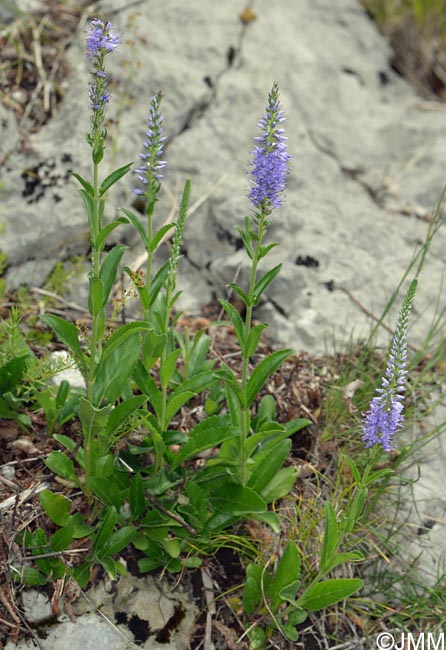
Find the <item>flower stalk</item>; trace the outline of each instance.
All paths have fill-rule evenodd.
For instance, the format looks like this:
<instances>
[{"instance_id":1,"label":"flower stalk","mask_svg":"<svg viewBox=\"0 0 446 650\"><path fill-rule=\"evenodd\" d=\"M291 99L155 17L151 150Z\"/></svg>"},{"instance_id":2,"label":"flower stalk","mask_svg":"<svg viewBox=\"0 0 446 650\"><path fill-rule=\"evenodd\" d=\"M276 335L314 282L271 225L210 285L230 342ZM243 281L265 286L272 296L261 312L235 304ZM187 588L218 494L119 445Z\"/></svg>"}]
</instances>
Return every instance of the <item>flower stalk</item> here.
<instances>
[{"instance_id":1,"label":"flower stalk","mask_svg":"<svg viewBox=\"0 0 446 650\"><path fill-rule=\"evenodd\" d=\"M241 235L252 263L248 293L245 299L246 309L244 328L245 340L242 351L241 389L243 394L247 399L249 360L253 352L250 344L252 328L252 314L260 296L256 294L256 285L258 266L260 261L274 245L264 246L263 241L269 225L272 211L281 206L287 175L289 170L288 163L290 157L287 152L285 130L279 125L285 121L284 112L280 105L278 84L274 83L273 87L269 94L265 116L257 123L263 134L254 138L257 143L253 151L248 165L251 171L251 188L248 195L254 208L252 216L253 231L249 218L245 223L245 232ZM240 471L242 483L246 485L248 478L248 455L246 443L250 432L251 415L249 405L245 404L241 410ZM271 281L281 267L276 267L271 273Z\"/></svg>"},{"instance_id":2,"label":"flower stalk","mask_svg":"<svg viewBox=\"0 0 446 650\"><path fill-rule=\"evenodd\" d=\"M385 373L382 379L381 387L377 389L377 395L372 399L369 410L364 418L362 439L367 449L379 443L386 452L392 451L392 440L398 430L402 428L404 421L403 410L404 388L405 378L407 374L407 339L408 321L416 291L417 281L415 278L409 288L400 311Z\"/></svg>"}]
</instances>

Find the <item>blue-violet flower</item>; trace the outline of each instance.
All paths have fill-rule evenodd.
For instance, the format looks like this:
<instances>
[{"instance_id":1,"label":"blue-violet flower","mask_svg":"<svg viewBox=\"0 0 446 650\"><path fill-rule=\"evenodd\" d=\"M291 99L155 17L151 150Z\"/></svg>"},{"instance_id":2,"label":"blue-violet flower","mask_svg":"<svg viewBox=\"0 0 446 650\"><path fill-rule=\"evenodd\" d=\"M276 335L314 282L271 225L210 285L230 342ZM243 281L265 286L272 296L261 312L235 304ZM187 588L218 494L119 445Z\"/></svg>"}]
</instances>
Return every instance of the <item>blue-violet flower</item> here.
<instances>
[{"instance_id":1,"label":"blue-violet flower","mask_svg":"<svg viewBox=\"0 0 446 650\"><path fill-rule=\"evenodd\" d=\"M377 395L372 399L369 410L364 418L362 439L366 447L370 447L380 443L385 451L392 451L392 438L402 426L404 421L403 411L404 387L404 382L407 372L406 368L407 356L407 336L408 320L415 294L417 284L417 280L413 280L408 290L399 315L386 368L385 374L382 379L381 386L377 391Z\"/></svg>"},{"instance_id":2,"label":"blue-violet flower","mask_svg":"<svg viewBox=\"0 0 446 650\"><path fill-rule=\"evenodd\" d=\"M279 100L279 86L275 82L269 95L265 118L263 116L257 125L264 133L254 139L260 144L254 147L249 165L251 168L252 186L248 196L255 208L262 208L269 212L274 208L280 207L282 200L281 195L285 187L286 177L289 170L288 161L291 157L287 153L285 130L278 127L286 119Z\"/></svg>"},{"instance_id":3,"label":"blue-violet flower","mask_svg":"<svg viewBox=\"0 0 446 650\"><path fill-rule=\"evenodd\" d=\"M166 166L166 162L160 159L163 152L163 144L167 138L162 135L162 128L163 118L160 112L160 106L163 95L161 91L151 98L148 122L148 128L146 132L147 140L142 144L146 152L139 155L143 163L135 172L139 180L143 185L147 186L145 191L138 188L134 190L134 194L146 196L159 186L158 181L163 178L162 170Z\"/></svg>"},{"instance_id":4,"label":"blue-violet flower","mask_svg":"<svg viewBox=\"0 0 446 650\"><path fill-rule=\"evenodd\" d=\"M101 58L106 54L116 49L120 41L120 36L112 34L112 24L99 19L93 19L90 23L91 27L87 34L87 55L90 59Z\"/></svg>"},{"instance_id":5,"label":"blue-violet flower","mask_svg":"<svg viewBox=\"0 0 446 650\"><path fill-rule=\"evenodd\" d=\"M87 34L86 42L87 46L87 56L91 60L93 68L92 75L93 79L89 86L90 106L92 110L90 131L87 135L87 141L93 149L93 159L98 163L102 158L107 132L103 125L105 120L105 109L110 99L111 93L109 89L110 76L105 71L104 62L105 56L116 49L120 40L119 35L113 35L111 23L99 19L95 19L90 22L91 27Z\"/></svg>"}]
</instances>

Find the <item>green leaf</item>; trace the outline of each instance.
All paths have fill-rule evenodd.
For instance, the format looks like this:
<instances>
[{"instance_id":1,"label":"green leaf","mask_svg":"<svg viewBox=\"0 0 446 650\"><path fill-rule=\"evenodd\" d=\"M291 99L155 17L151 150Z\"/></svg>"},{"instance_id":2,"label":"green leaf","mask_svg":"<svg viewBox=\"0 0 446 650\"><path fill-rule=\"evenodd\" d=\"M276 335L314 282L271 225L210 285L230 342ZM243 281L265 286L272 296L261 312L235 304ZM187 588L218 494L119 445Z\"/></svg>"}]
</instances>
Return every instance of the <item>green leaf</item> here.
<instances>
[{"instance_id":1,"label":"green leaf","mask_svg":"<svg viewBox=\"0 0 446 650\"><path fill-rule=\"evenodd\" d=\"M103 299L103 306L105 306L107 302L117 275L118 268L123 255L127 247L120 244L113 247L107 254L101 265L99 275L104 284Z\"/></svg>"},{"instance_id":2,"label":"green leaf","mask_svg":"<svg viewBox=\"0 0 446 650\"><path fill-rule=\"evenodd\" d=\"M296 606L295 603L292 603L294 609L288 613L288 622L290 625L297 626L305 622L308 616L307 612L301 608Z\"/></svg>"},{"instance_id":3,"label":"green leaf","mask_svg":"<svg viewBox=\"0 0 446 650\"><path fill-rule=\"evenodd\" d=\"M287 432L290 436L304 428L311 425L312 421L308 419L304 418L294 419L289 421L285 423L285 428Z\"/></svg>"},{"instance_id":4,"label":"green leaf","mask_svg":"<svg viewBox=\"0 0 446 650\"><path fill-rule=\"evenodd\" d=\"M310 611L318 611L347 598L362 588L363 584L362 580L358 578L344 578L340 579L331 579L312 585L306 589L297 602L297 605Z\"/></svg>"},{"instance_id":5,"label":"green leaf","mask_svg":"<svg viewBox=\"0 0 446 650\"><path fill-rule=\"evenodd\" d=\"M284 497L289 494L294 487L299 471L298 467L287 467L280 470L272 480L261 490L261 494L264 500L268 503L270 503Z\"/></svg>"},{"instance_id":6,"label":"green leaf","mask_svg":"<svg viewBox=\"0 0 446 650\"><path fill-rule=\"evenodd\" d=\"M285 349L274 352L268 356L262 361L258 365L253 372L248 382L247 391L247 406L250 407L256 398L258 394L270 375L271 375L278 369L285 359L289 357L294 352L290 349Z\"/></svg>"},{"instance_id":7,"label":"green leaf","mask_svg":"<svg viewBox=\"0 0 446 650\"><path fill-rule=\"evenodd\" d=\"M259 521L267 525L278 535L281 531L281 522L279 518L276 513L268 510L264 513L260 514L252 515L252 519Z\"/></svg>"},{"instance_id":8,"label":"green leaf","mask_svg":"<svg viewBox=\"0 0 446 650\"><path fill-rule=\"evenodd\" d=\"M248 484L255 490L260 493L277 474L285 461L291 449L291 440L287 439L278 442L272 449L268 449L263 453L253 457L252 459L255 464L251 469L251 475Z\"/></svg>"},{"instance_id":9,"label":"green leaf","mask_svg":"<svg viewBox=\"0 0 446 650\"><path fill-rule=\"evenodd\" d=\"M62 434L54 434L53 438L67 449L68 451L73 452L77 449L77 443L73 440L67 436ZM84 451L81 445L77 451L75 458L76 461L83 470L85 468L84 461Z\"/></svg>"},{"instance_id":10,"label":"green leaf","mask_svg":"<svg viewBox=\"0 0 446 650\"><path fill-rule=\"evenodd\" d=\"M160 380L163 387L167 387L172 379L176 369L178 359L181 354L181 349L177 349L172 351L162 363L160 369Z\"/></svg>"},{"instance_id":11,"label":"green leaf","mask_svg":"<svg viewBox=\"0 0 446 650\"><path fill-rule=\"evenodd\" d=\"M150 331L151 325L144 321L135 321L119 327L111 336L107 341L104 347L101 359L102 362L127 339L136 335L137 333L142 332Z\"/></svg>"},{"instance_id":12,"label":"green leaf","mask_svg":"<svg viewBox=\"0 0 446 650\"><path fill-rule=\"evenodd\" d=\"M259 299L262 294L280 272L283 264L279 264L270 270L261 277L257 282L254 289L254 304L258 304L257 303Z\"/></svg>"},{"instance_id":13,"label":"green leaf","mask_svg":"<svg viewBox=\"0 0 446 650\"><path fill-rule=\"evenodd\" d=\"M339 544L339 539L338 526L335 512L330 502L325 502L325 523L323 547L320 564L320 570L323 575L328 571L327 567L336 551Z\"/></svg>"},{"instance_id":14,"label":"green leaf","mask_svg":"<svg viewBox=\"0 0 446 650\"><path fill-rule=\"evenodd\" d=\"M248 306L252 305L251 299L249 297L237 284L233 283L229 283L227 286L236 292L242 300L245 305Z\"/></svg>"},{"instance_id":15,"label":"green leaf","mask_svg":"<svg viewBox=\"0 0 446 650\"><path fill-rule=\"evenodd\" d=\"M300 580L300 571L301 563L299 551L295 543L290 540L286 546L277 568L276 572L269 588L269 592L273 611L277 611L282 601L280 594L281 590L293 583Z\"/></svg>"},{"instance_id":16,"label":"green leaf","mask_svg":"<svg viewBox=\"0 0 446 650\"><path fill-rule=\"evenodd\" d=\"M121 528L117 531L113 533L110 537L105 543L101 550L101 554L112 556L118 553L128 546L132 540L134 536L137 531L133 526L127 526Z\"/></svg>"},{"instance_id":17,"label":"green leaf","mask_svg":"<svg viewBox=\"0 0 446 650\"><path fill-rule=\"evenodd\" d=\"M94 189L92 185L80 175L74 172L70 173L75 177L85 190L89 196L94 197Z\"/></svg>"},{"instance_id":18,"label":"green leaf","mask_svg":"<svg viewBox=\"0 0 446 650\"><path fill-rule=\"evenodd\" d=\"M245 230L239 227L237 229L243 242L246 251L250 259L253 260L254 258L254 252L252 244L250 221L248 216L245 219Z\"/></svg>"},{"instance_id":19,"label":"green leaf","mask_svg":"<svg viewBox=\"0 0 446 650\"><path fill-rule=\"evenodd\" d=\"M92 245L95 249L95 242L93 239L93 234L95 231L95 227L93 215L94 215L94 208L93 197L89 193L89 192L83 189L80 189L79 192L84 202L87 214L89 226L90 235L92 239Z\"/></svg>"},{"instance_id":20,"label":"green leaf","mask_svg":"<svg viewBox=\"0 0 446 650\"><path fill-rule=\"evenodd\" d=\"M142 363L138 361L133 372L133 377L138 387L147 397L158 419L161 419L162 401L162 395L156 384L155 380L149 374L144 367Z\"/></svg>"},{"instance_id":21,"label":"green leaf","mask_svg":"<svg viewBox=\"0 0 446 650\"><path fill-rule=\"evenodd\" d=\"M111 557L107 556L102 557L98 558L100 564L104 569L107 574L108 578L113 581L116 580L120 563L115 561Z\"/></svg>"},{"instance_id":22,"label":"green leaf","mask_svg":"<svg viewBox=\"0 0 446 650\"><path fill-rule=\"evenodd\" d=\"M188 440L183 446L173 460L171 464L172 471L183 462L195 456L202 451L215 447L225 440L233 437L236 431L235 427L231 426L231 420L229 416L225 415L215 415L207 418L191 429L189 433Z\"/></svg>"},{"instance_id":23,"label":"green leaf","mask_svg":"<svg viewBox=\"0 0 446 650\"><path fill-rule=\"evenodd\" d=\"M251 330L249 333L248 340L246 348L246 356L250 357L256 352L258 345L262 335L263 330L269 326L264 323L259 323L251 328Z\"/></svg>"},{"instance_id":24,"label":"green leaf","mask_svg":"<svg viewBox=\"0 0 446 650\"><path fill-rule=\"evenodd\" d=\"M100 554L105 545L112 534L117 520L117 511L115 507L111 505L108 509L104 517L94 538L93 543L93 549Z\"/></svg>"},{"instance_id":25,"label":"green leaf","mask_svg":"<svg viewBox=\"0 0 446 650\"><path fill-rule=\"evenodd\" d=\"M96 478L103 479L110 479L110 478L114 472L115 462L115 457L110 453L100 456L94 456L92 475Z\"/></svg>"},{"instance_id":26,"label":"green leaf","mask_svg":"<svg viewBox=\"0 0 446 650\"><path fill-rule=\"evenodd\" d=\"M236 516L246 515L265 512L267 508L265 501L251 488L239 484L226 482L223 486L211 493L209 497L214 508L218 511Z\"/></svg>"},{"instance_id":27,"label":"green leaf","mask_svg":"<svg viewBox=\"0 0 446 650\"><path fill-rule=\"evenodd\" d=\"M107 506L119 510L123 504L126 496L117 484L108 478L92 477L89 481L89 485L99 500Z\"/></svg>"},{"instance_id":28,"label":"green leaf","mask_svg":"<svg viewBox=\"0 0 446 650\"><path fill-rule=\"evenodd\" d=\"M148 250L149 246L148 236L141 222L140 218L131 211L121 207L122 212L126 215L133 225L142 239L145 249Z\"/></svg>"},{"instance_id":29,"label":"green leaf","mask_svg":"<svg viewBox=\"0 0 446 650\"><path fill-rule=\"evenodd\" d=\"M168 231L175 227L175 223L170 223L161 227L153 237L149 245L149 249L151 253L155 252L158 246L165 235Z\"/></svg>"},{"instance_id":30,"label":"green leaf","mask_svg":"<svg viewBox=\"0 0 446 650\"><path fill-rule=\"evenodd\" d=\"M254 614L262 598L261 583L261 578L262 570L260 566L249 563L246 569L246 578L244 586L242 599L243 611L248 614Z\"/></svg>"},{"instance_id":31,"label":"green leaf","mask_svg":"<svg viewBox=\"0 0 446 650\"><path fill-rule=\"evenodd\" d=\"M71 504L69 500L62 495L54 493L48 490L44 490L39 494L41 506L51 520L51 521L59 526L64 526L68 523L70 516L70 510Z\"/></svg>"},{"instance_id":32,"label":"green leaf","mask_svg":"<svg viewBox=\"0 0 446 650\"><path fill-rule=\"evenodd\" d=\"M0 368L0 392L5 393L13 390L20 384L26 368L27 367L29 355L23 355L25 356L18 357L11 360L5 364Z\"/></svg>"},{"instance_id":33,"label":"green leaf","mask_svg":"<svg viewBox=\"0 0 446 650\"><path fill-rule=\"evenodd\" d=\"M164 537L160 542L171 558L178 558L181 552L181 545L179 539L175 538Z\"/></svg>"},{"instance_id":34,"label":"green leaf","mask_svg":"<svg viewBox=\"0 0 446 650\"><path fill-rule=\"evenodd\" d=\"M150 283L149 302L149 306L153 305L165 281L167 274L169 270L169 261L167 261L157 272L152 279Z\"/></svg>"},{"instance_id":35,"label":"green leaf","mask_svg":"<svg viewBox=\"0 0 446 650\"><path fill-rule=\"evenodd\" d=\"M218 300L219 303L227 313L234 328L240 347L244 348L244 337L245 327L239 313L235 307L230 303L224 300Z\"/></svg>"},{"instance_id":36,"label":"green leaf","mask_svg":"<svg viewBox=\"0 0 446 650\"><path fill-rule=\"evenodd\" d=\"M50 547L51 551L57 552L62 551L68 549L73 539L73 535L74 531L72 527L65 527L58 530L50 537L49 542Z\"/></svg>"},{"instance_id":37,"label":"green leaf","mask_svg":"<svg viewBox=\"0 0 446 650\"><path fill-rule=\"evenodd\" d=\"M365 502L368 494L368 488L364 488L359 491L358 495L354 497L348 508L346 513L340 523L341 530L344 532L351 532L353 529L357 521L361 515L363 508Z\"/></svg>"},{"instance_id":38,"label":"green leaf","mask_svg":"<svg viewBox=\"0 0 446 650\"><path fill-rule=\"evenodd\" d=\"M355 562L362 561L365 559L363 554L358 551L351 551L353 552L340 553L333 555L331 559L327 564L324 571L325 574L329 573L331 570L340 564L347 562Z\"/></svg>"},{"instance_id":39,"label":"green leaf","mask_svg":"<svg viewBox=\"0 0 446 650\"><path fill-rule=\"evenodd\" d=\"M349 465L354 479L357 484L361 484L361 476L359 470L357 466L352 459L345 455L342 455L343 459L347 461L348 465Z\"/></svg>"},{"instance_id":40,"label":"green leaf","mask_svg":"<svg viewBox=\"0 0 446 650\"><path fill-rule=\"evenodd\" d=\"M85 398L81 397L79 401L79 418L82 424L84 436L88 439L92 440L98 438L106 436L106 428L108 416L110 412L111 406L109 405L100 409L95 407L90 401Z\"/></svg>"},{"instance_id":41,"label":"green leaf","mask_svg":"<svg viewBox=\"0 0 446 650\"><path fill-rule=\"evenodd\" d=\"M383 469L376 472L372 473L364 483L364 487L367 487L372 484L379 481L383 478L391 476L395 474L395 471L391 469Z\"/></svg>"},{"instance_id":42,"label":"green leaf","mask_svg":"<svg viewBox=\"0 0 446 650\"><path fill-rule=\"evenodd\" d=\"M136 334L124 340L111 352L107 355L103 355L96 372L95 381L93 388L93 401L95 405L100 405L105 398L109 404L113 404L117 400L121 393L121 391L131 375L139 356L140 349L139 332L136 332Z\"/></svg>"},{"instance_id":43,"label":"green leaf","mask_svg":"<svg viewBox=\"0 0 446 650\"><path fill-rule=\"evenodd\" d=\"M296 595L299 589L300 589L301 581L302 580L296 579L285 586L281 589L278 595L280 597L277 604L280 604L280 600L285 601L295 606L296 600ZM300 610L303 612L305 610Z\"/></svg>"},{"instance_id":44,"label":"green leaf","mask_svg":"<svg viewBox=\"0 0 446 650\"><path fill-rule=\"evenodd\" d=\"M24 584L30 586L45 585L48 579L48 577L44 575L37 569L29 566L25 566L20 568L20 581ZM12 571L12 575L15 580L16 573Z\"/></svg>"},{"instance_id":45,"label":"green leaf","mask_svg":"<svg viewBox=\"0 0 446 650\"><path fill-rule=\"evenodd\" d=\"M272 243L266 246L261 246L259 250L259 260L266 256L267 255L269 251L278 246L278 244L276 243Z\"/></svg>"},{"instance_id":46,"label":"green leaf","mask_svg":"<svg viewBox=\"0 0 446 650\"><path fill-rule=\"evenodd\" d=\"M255 627L250 626L247 631L250 644L250 650L265 650L266 647L267 637L265 629L260 626L258 623Z\"/></svg>"},{"instance_id":47,"label":"green leaf","mask_svg":"<svg viewBox=\"0 0 446 650\"><path fill-rule=\"evenodd\" d=\"M288 639L292 641L297 641L299 637L298 632L293 625L287 624L283 624L283 622L280 626L280 629L282 632L286 637Z\"/></svg>"},{"instance_id":48,"label":"green leaf","mask_svg":"<svg viewBox=\"0 0 446 650\"><path fill-rule=\"evenodd\" d=\"M85 373L85 362L79 341L78 330L76 326L70 322L63 319L57 316L48 314L41 316L42 322L53 330L60 341L66 345L72 353L77 364L82 372Z\"/></svg>"},{"instance_id":49,"label":"green leaf","mask_svg":"<svg viewBox=\"0 0 446 650\"><path fill-rule=\"evenodd\" d=\"M214 374L211 372L203 372L195 375L181 384L171 394L167 404L166 415L166 421L170 422L180 408L192 398L203 391L216 381Z\"/></svg>"},{"instance_id":50,"label":"green leaf","mask_svg":"<svg viewBox=\"0 0 446 650\"><path fill-rule=\"evenodd\" d=\"M133 163L129 163L124 166L115 170L108 175L102 182L99 188L99 196L103 196L111 186L112 186L124 176L125 176L132 167Z\"/></svg>"},{"instance_id":51,"label":"green leaf","mask_svg":"<svg viewBox=\"0 0 446 650\"><path fill-rule=\"evenodd\" d=\"M73 529L73 538L77 539L86 537L90 535L92 531L92 529L86 525L81 514L82 513L77 512L69 517L68 525Z\"/></svg>"},{"instance_id":52,"label":"green leaf","mask_svg":"<svg viewBox=\"0 0 446 650\"><path fill-rule=\"evenodd\" d=\"M98 251L102 251L104 247L107 238L112 231L120 225L129 223L128 219L124 217L120 217L117 219L112 221L102 228L96 240L96 246Z\"/></svg>"},{"instance_id":53,"label":"green leaf","mask_svg":"<svg viewBox=\"0 0 446 650\"><path fill-rule=\"evenodd\" d=\"M133 479L130 489L130 494L129 501L133 519L135 519L141 516L144 512L146 508L146 502L143 485L142 479L140 474L136 474Z\"/></svg>"},{"instance_id":54,"label":"green leaf","mask_svg":"<svg viewBox=\"0 0 446 650\"><path fill-rule=\"evenodd\" d=\"M56 397L55 404L57 409L62 409L69 396L70 388L70 383L66 380L62 380L59 386Z\"/></svg>"},{"instance_id":55,"label":"green leaf","mask_svg":"<svg viewBox=\"0 0 446 650\"><path fill-rule=\"evenodd\" d=\"M147 397L144 395L139 395L126 399L119 404L111 411L106 424L106 431L108 436L110 436L116 432L126 421L132 413L138 409L141 405L147 401Z\"/></svg>"},{"instance_id":56,"label":"green leaf","mask_svg":"<svg viewBox=\"0 0 446 650\"><path fill-rule=\"evenodd\" d=\"M190 391L186 392L182 391L181 393L174 396L171 396L167 403L166 414L166 426L168 426L172 419L181 408L185 404L189 401L196 396L196 393Z\"/></svg>"},{"instance_id":57,"label":"green leaf","mask_svg":"<svg viewBox=\"0 0 446 650\"><path fill-rule=\"evenodd\" d=\"M165 333L159 334L153 330L149 330L145 335L143 340L142 359L143 365L147 372L151 370L162 353L166 344L167 337Z\"/></svg>"},{"instance_id":58,"label":"green leaf","mask_svg":"<svg viewBox=\"0 0 446 650\"><path fill-rule=\"evenodd\" d=\"M89 276L89 289L88 308L91 315L95 317L100 313L104 305L104 285L103 281L99 278L94 276Z\"/></svg>"},{"instance_id":59,"label":"green leaf","mask_svg":"<svg viewBox=\"0 0 446 650\"><path fill-rule=\"evenodd\" d=\"M273 396L269 394L262 396L256 414L252 421L253 430L256 432L260 431L262 426L267 423L274 422L276 417L276 404L275 400Z\"/></svg>"},{"instance_id":60,"label":"green leaf","mask_svg":"<svg viewBox=\"0 0 446 650\"><path fill-rule=\"evenodd\" d=\"M215 371L214 375L217 379L221 379L225 383L226 387L231 389L238 402L240 409L246 407L246 403L245 396L234 373L230 367L223 362L221 365L220 370Z\"/></svg>"},{"instance_id":61,"label":"green leaf","mask_svg":"<svg viewBox=\"0 0 446 650\"><path fill-rule=\"evenodd\" d=\"M80 482L76 474L73 462L61 452L57 451L52 451L44 461L46 466L53 472L59 476L74 483L80 487Z\"/></svg>"}]
</instances>

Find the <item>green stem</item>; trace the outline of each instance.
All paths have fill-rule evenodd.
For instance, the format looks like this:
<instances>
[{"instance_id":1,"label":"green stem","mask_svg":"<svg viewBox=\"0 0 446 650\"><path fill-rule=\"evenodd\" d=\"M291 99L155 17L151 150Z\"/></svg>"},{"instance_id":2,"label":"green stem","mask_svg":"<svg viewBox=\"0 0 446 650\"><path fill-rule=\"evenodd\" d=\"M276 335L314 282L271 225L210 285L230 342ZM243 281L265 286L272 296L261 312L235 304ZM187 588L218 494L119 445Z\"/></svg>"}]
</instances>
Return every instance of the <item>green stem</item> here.
<instances>
[{"instance_id":1,"label":"green stem","mask_svg":"<svg viewBox=\"0 0 446 650\"><path fill-rule=\"evenodd\" d=\"M256 282L257 270L260 259L259 255L263 239L266 229L266 215L262 209L259 219L252 263L248 295L248 304L246 310L244 336L245 343L242 349L241 389L246 399L247 397L248 373L249 368L248 342L252 324L252 316L254 301L254 290ZM241 429L240 452L240 472L243 485L246 485L248 478L248 470L247 466L248 456L246 446L247 439L249 435L250 425L250 410L247 406L241 410Z\"/></svg>"},{"instance_id":2,"label":"green stem","mask_svg":"<svg viewBox=\"0 0 446 650\"><path fill-rule=\"evenodd\" d=\"M93 188L94 192L93 199L93 232L91 233L92 251L92 259L91 274L93 278L99 278L100 252L97 250L96 243L99 232L99 194L98 171L98 164L94 162L93 169ZM93 313L92 318L92 332L90 342L90 361L87 385L87 395L89 400L92 401L93 393L94 377L96 366L96 357L98 342L98 334L97 317Z\"/></svg>"},{"instance_id":3,"label":"green stem","mask_svg":"<svg viewBox=\"0 0 446 650\"><path fill-rule=\"evenodd\" d=\"M146 279L146 287L147 295L150 302L150 292L153 256L153 252L151 249L151 245L153 234L153 218L154 204L149 195L147 209L147 233L149 245L146 250L147 250ZM145 311L144 316L145 320L149 322L150 318L151 307L148 305Z\"/></svg>"},{"instance_id":4,"label":"green stem","mask_svg":"<svg viewBox=\"0 0 446 650\"><path fill-rule=\"evenodd\" d=\"M100 231L99 214L99 209L100 199L99 194L98 163L93 162L93 211L92 220L93 232L90 233L92 246L91 271L92 278L99 278L100 264L100 251L97 250L96 242ZM99 319L97 313L92 313L92 329L90 341L90 355L89 370L87 380L87 398L92 404L93 400L93 391L97 360L100 355L99 326ZM89 480L91 476L92 464L92 451L93 441L91 431L84 432L85 440L85 492L88 497L91 493L89 486Z\"/></svg>"}]
</instances>

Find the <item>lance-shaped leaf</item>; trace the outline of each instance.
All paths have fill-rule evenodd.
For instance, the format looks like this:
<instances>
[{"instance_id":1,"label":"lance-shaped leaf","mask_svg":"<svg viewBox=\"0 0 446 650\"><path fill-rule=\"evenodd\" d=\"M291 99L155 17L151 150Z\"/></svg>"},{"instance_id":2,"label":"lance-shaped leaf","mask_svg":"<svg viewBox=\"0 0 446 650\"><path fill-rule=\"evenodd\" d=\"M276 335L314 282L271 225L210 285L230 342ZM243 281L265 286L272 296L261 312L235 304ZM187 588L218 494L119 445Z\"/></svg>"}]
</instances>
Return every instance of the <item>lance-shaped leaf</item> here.
<instances>
[{"instance_id":1,"label":"lance-shaped leaf","mask_svg":"<svg viewBox=\"0 0 446 650\"><path fill-rule=\"evenodd\" d=\"M262 294L280 272L283 264L279 264L270 270L261 277L257 282L254 289L254 304L257 304L259 299Z\"/></svg>"},{"instance_id":2,"label":"lance-shaped leaf","mask_svg":"<svg viewBox=\"0 0 446 650\"><path fill-rule=\"evenodd\" d=\"M236 428L232 426L230 417L225 415L212 416L204 420L190 430L188 439L173 460L171 464L172 471L183 462L195 456L201 452L214 447L233 436L236 432Z\"/></svg>"},{"instance_id":3,"label":"lance-shaped leaf","mask_svg":"<svg viewBox=\"0 0 446 650\"><path fill-rule=\"evenodd\" d=\"M335 512L330 502L325 502L325 523L323 547L320 564L320 570L322 574L327 573L329 569L327 569L339 545L339 539L338 526Z\"/></svg>"},{"instance_id":4,"label":"lance-shaped leaf","mask_svg":"<svg viewBox=\"0 0 446 650\"><path fill-rule=\"evenodd\" d=\"M96 240L96 246L98 251L102 251L104 247L107 238L111 232L121 224L128 224L129 220L124 217L120 217L117 219L112 221L102 228Z\"/></svg>"},{"instance_id":5,"label":"lance-shaped leaf","mask_svg":"<svg viewBox=\"0 0 446 650\"><path fill-rule=\"evenodd\" d=\"M245 328L242 320L238 311L232 304L227 301L223 300L219 300L220 305L221 305L228 315L233 326L240 346L244 348L244 332Z\"/></svg>"},{"instance_id":6,"label":"lance-shaped leaf","mask_svg":"<svg viewBox=\"0 0 446 650\"><path fill-rule=\"evenodd\" d=\"M140 218L131 211L121 207L122 212L127 216L130 221L134 226L140 236L146 250L147 250L149 246L149 242L148 237Z\"/></svg>"},{"instance_id":7,"label":"lance-shaped leaf","mask_svg":"<svg viewBox=\"0 0 446 650\"><path fill-rule=\"evenodd\" d=\"M104 358L101 359L95 377L95 382L93 388L93 399L94 405L99 406L105 399L110 404L114 403L120 395L121 391L131 375L139 356L140 347L139 332L136 332L130 337L126 339Z\"/></svg>"},{"instance_id":8,"label":"lance-shaped leaf","mask_svg":"<svg viewBox=\"0 0 446 650\"><path fill-rule=\"evenodd\" d=\"M265 358L254 370L248 382L247 391L247 406L250 407L270 375L274 373L280 366L286 358L290 356L293 352L291 349L285 349L274 352Z\"/></svg>"},{"instance_id":9,"label":"lance-shaped leaf","mask_svg":"<svg viewBox=\"0 0 446 650\"><path fill-rule=\"evenodd\" d=\"M94 189L92 185L85 179L80 175L78 173L72 172L72 176L74 176L82 186L89 196L93 198L94 196Z\"/></svg>"},{"instance_id":10,"label":"lance-shaped leaf","mask_svg":"<svg viewBox=\"0 0 446 650\"><path fill-rule=\"evenodd\" d=\"M246 515L266 512L267 506L265 502L255 491L248 487L240 484L226 482L218 489L213 492L209 497L214 508L220 512L235 516Z\"/></svg>"},{"instance_id":11,"label":"lance-shaped leaf","mask_svg":"<svg viewBox=\"0 0 446 650\"><path fill-rule=\"evenodd\" d=\"M127 247L123 245L117 245L112 248L103 261L100 270L100 278L103 282L104 286L103 299L103 307L107 303L111 290L116 279L119 264Z\"/></svg>"},{"instance_id":12,"label":"lance-shaped leaf","mask_svg":"<svg viewBox=\"0 0 446 650\"><path fill-rule=\"evenodd\" d=\"M297 601L297 605L311 611L318 611L326 608L338 602L347 598L359 590L363 585L363 581L358 578L341 578L339 579L331 579L311 585L304 592Z\"/></svg>"},{"instance_id":13,"label":"lance-shaped leaf","mask_svg":"<svg viewBox=\"0 0 446 650\"><path fill-rule=\"evenodd\" d=\"M86 370L85 361L81 348L78 335L79 335L77 327L72 323L54 315L46 314L41 317L42 322L51 328L55 333L58 339L68 347L74 358L79 368L84 374Z\"/></svg>"},{"instance_id":14,"label":"lance-shaped leaf","mask_svg":"<svg viewBox=\"0 0 446 650\"><path fill-rule=\"evenodd\" d=\"M99 195L102 197L107 191L111 187L125 175L126 175L131 168L134 163L129 163L124 166L111 172L102 182L99 188Z\"/></svg>"}]
</instances>

